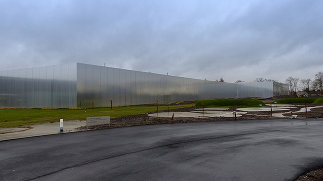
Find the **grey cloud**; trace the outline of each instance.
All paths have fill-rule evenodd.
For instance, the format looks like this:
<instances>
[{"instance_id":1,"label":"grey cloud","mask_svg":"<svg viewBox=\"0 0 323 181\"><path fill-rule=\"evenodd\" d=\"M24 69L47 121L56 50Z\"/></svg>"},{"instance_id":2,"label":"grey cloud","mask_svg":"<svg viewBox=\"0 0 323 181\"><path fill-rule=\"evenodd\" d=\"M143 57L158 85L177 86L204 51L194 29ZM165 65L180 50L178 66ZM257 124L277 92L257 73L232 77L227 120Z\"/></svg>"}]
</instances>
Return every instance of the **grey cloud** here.
<instances>
[{"instance_id":1,"label":"grey cloud","mask_svg":"<svg viewBox=\"0 0 323 181\"><path fill-rule=\"evenodd\" d=\"M258 77L265 77L283 81L288 76L306 76L313 75L323 68L322 53L322 36L323 24L319 17L323 15L323 2L313 0L263 1L252 0L246 1L239 0L217 1L180 0L176 1L113 0L109 1L97 0L68 0L64 1L56 0L45 1L39 0L22 1L16 0L0 0L0 70L10 68L58 64L69 62L80 62L111 66L145 71L192 77L213 80L223 77L230 82L239 79L250 81Z\"/></svg>"}]
</instances>

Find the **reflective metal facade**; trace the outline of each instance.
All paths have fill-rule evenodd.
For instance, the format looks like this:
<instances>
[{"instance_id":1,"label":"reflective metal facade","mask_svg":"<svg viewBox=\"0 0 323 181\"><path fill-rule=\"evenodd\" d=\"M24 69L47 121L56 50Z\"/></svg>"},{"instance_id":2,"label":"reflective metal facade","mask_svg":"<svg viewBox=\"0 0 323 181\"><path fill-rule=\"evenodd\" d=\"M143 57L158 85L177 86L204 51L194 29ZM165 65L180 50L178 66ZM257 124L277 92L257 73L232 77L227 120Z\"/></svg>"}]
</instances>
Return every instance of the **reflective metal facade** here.
<instances>
[{"instance_id":1,"label":"reflective metal facade","mask_svg":"<svg viewBox=\"0 0 323 181\"><path fill-rule=\"evenodd\" d=\"M202 80L179 77L145 72L141 72L107 67L84 64L77 63L77 88L78 92L77 103L78 107L105 107L110 106L110 101L112 100L114 106L119 106L157 103L170 103L187 100L193 100L208 99L226 97L272 97L274 94L273 82L256 82L237 84Z\"/></svg>"},{"instance_id":2,"label":"reflective metal facade","mask_svg":"<svg viewBox=\"0 0 323 181\"><path fill-rule=\"evenodd\" d=\"M197 87L200 81L196 80L171 76L149 73L113 68L82 64L78 64L77 78L78 102L78 107L101 107L110 106L110 102L112 99L113 105L117 106L132 105L158 103L156 102L163 103L174 102L184 100L193 100L197 99L198 91Z\"/></svg>"},{"instance_id":3,"label":"reflective metal facade","mask_svg":"<svg viewBox=\"0 0 323 181\"><path fill-rule=\"evenodd\" d=\"M0 72L0 107L50 107L54 108L61 107L105 107L109 106L112 99L113 106L136 105L143 104L164 103L170 103L187 100L193 100L208 99L226 97L272 97L276 92L280 93L285 91L282 85L274 91L274 82L257 82L236 84L194 79L165 75L135 71L99 66L78 63L68 65L10 71ZM286 92L288 93L288 86Z\"/></svg>"},{"instance_id":4,"label":"reflective metal facade","mask_svg":"<svg viewBox=\"0 0 323 181\"><path fill-rule=\"evenodd\" d=\"M273 85L274 88L273 89L274 96L289 95L289 86L290 85L277 82L274 82Z\"/></svg>"},{"instance_id":5,"label":"reflective metal facade","mask_svg":"<svg viewBox=\"0 0 323 181\"><path fill-rule=\"evenodd\" d=\"M52 66L40 68L31 68L18 70L2 71L0 73L0 107L49 107L53 108L68 107L76 107L77 92L76 85L76 73L77 69L76 64L67 64L69 65L56 66Z\"/></svg>"}]
</instances>

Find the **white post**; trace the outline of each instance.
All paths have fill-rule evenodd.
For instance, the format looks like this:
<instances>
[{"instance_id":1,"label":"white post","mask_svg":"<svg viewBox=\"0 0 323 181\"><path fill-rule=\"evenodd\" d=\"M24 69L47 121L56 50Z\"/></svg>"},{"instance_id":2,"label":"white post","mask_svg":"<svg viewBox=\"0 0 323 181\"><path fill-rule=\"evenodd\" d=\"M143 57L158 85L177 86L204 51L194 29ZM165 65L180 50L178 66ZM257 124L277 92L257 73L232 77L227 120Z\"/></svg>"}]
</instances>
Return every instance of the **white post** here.
<instances>
[{"instance_id":1,"label":"white post","mask_svg":"<svg viewBox=\"0 0 323 181\"><path fill-rule=\"evenodd\" d=\"M63 133L63 119L60 119L60 133Z\"/></svg>"}]
</instances>

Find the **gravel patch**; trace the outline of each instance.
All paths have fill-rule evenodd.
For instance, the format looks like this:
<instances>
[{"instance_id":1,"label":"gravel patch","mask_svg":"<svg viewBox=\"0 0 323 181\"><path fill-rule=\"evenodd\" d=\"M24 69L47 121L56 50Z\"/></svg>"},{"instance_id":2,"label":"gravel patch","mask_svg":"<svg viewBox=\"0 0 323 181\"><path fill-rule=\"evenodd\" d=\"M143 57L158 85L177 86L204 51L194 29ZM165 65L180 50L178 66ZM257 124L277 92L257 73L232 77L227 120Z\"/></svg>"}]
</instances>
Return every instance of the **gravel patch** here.
<instances>
[{"instance_id":1,"label":"gravel patch","mask_svg":"<svg viewBox=\"0 0 323 181\"><path fill-rule=\"evenodd\" d=\"M323 170L322 168L320 169L314 170L307 173L299 177L296 181L323 181Z\"/></svg>"}]
</instances>

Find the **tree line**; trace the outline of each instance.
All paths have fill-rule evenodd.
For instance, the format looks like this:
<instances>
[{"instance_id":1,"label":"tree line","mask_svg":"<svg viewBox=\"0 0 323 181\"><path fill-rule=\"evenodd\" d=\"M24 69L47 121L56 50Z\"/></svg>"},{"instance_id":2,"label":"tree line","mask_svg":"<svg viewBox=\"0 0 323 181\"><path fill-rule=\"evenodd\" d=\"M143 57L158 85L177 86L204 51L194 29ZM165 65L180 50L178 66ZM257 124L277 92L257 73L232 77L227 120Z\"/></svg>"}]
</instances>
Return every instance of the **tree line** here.
<instances>
[{"instance_id":1,"label":"tree line","mask_svg":"<svg viewBox=\"0 0 323 181\"><path fill-rule=\"evenodd\" d=\"M313 92L313 91L317 93L318 91L321 95L323 92L323 72L320 72L316 73L314 78L312 79L302 79L295 77L291 77L293 76L288 77L285 82L288 84L290 93L292 95L296 95L296 93L300 91L308 92ZM263 78L256 78L255 82L262 82L271 81L275 81L275 80ZM223 78L219 79L221 80L215 80L218 82L224 82ZM245 81L239 80L238 80L234 82L236 83L240 83Z\"/></svg>"},{"instance_id":2,"label":"tree line","mask_svg":"<svg viewBox=\"0 0 323 181\"><path fill-rule=\"evenodd\" d=\"M323 86L323 72L318 72L313 79L300 79L296 77L291 77L291 76L286 79L286 83L289 85L289 89L291 93L295 93L299 91L303 91L307 92L314 91L318 91L322 92Z\"/></svg>"}]
</instances>

